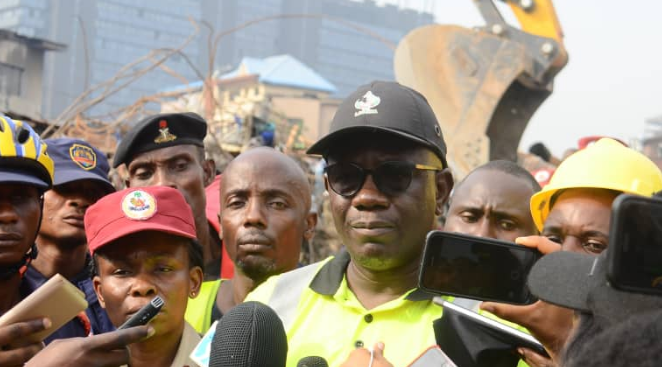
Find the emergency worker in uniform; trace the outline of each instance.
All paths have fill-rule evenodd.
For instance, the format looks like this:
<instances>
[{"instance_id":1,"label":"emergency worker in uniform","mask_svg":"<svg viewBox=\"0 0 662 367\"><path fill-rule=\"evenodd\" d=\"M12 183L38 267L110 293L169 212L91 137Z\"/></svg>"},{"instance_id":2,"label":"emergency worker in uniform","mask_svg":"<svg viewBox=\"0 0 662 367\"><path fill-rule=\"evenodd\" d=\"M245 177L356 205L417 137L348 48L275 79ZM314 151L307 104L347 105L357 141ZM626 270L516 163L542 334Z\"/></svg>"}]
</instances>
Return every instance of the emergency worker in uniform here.
<instances>
[{"instance_id":1,"label":"emergency worker in uniform","mask_svg":"<svg viewBox=\"0 0 662 367\"><path fill-rule=\"evenodd\" d=\"M379 355L379 365L407 366L428 348L436 344L432 323L442 315L442 308L431 301L432 297L417 288L419 266L427 233L435 227L453 185L452 177L446 163L446 147L437 120L427 101L420 93L396 83L377 81L360 87L341 103L331 124L330 132L310 148L308 153L322 155L328 164L325 171L325 180L335 225L347 251L318 263L270 278L246 298L270 305L282 319L288 338L288 366L295 366L301 358L313 355L325 358L330 366L339 366L348 358L369 356L368 348L374 347Z\"/></svg>"},{"instance_id":2,"label":"emergency worker in uniform","mask_svg":"<svg viewBox=\"0 0 662 367\"><path fill-rule=\"evenodd\" d=\"M201 338L184 319L188 297L196 298L203 277L201 248L195 239L196 234L194 217L183 196L178 190L168 187L143 187L125 190L108 195L89 208L85 216L85 226L90 248L97 272L93 280L96 293L114 325L118 327L157 296L161 297L164 303L159 312L149 323L155 332L149 339L130 345L130 366L168 367L197 366L189 356Z\"/></svg>"},{"instance_id":3,"label":"emergency worker in uniform","mask_svg":"<svg viewBox=\"0 0 662 367\"><path fill-rule=\"evenodd\" d=\"M85 294L88 305L87 310L46 338L46 343L56 339L103 333L114 329L105 311L99 304L92 283L92 259L88 252L83 220L85 211L100 198L107 194L116 191L108 180L109 166L104 154L85 141L67 138L45 139L48 154L54 161L55 171L53 187L44 194L43 218L36 241L39 255L29 266L24 279L25 286L31 291L36 290L54 275L59 273L73 283Z\"/></svg>"},{"instance_id":4,"label":"emergency worker in uniform","mask_svg":"<svg viewBox=\"0 0 662 367\"><path fill-rule=\"evenodd\" d=\"M205 187L213 182L215 175L214 162L205 158L203 140L207 133L207 122L196 113L167 113L149 116L138 123L124 136L117 148L113 164L115 168L125 163L129 176L127 187L167 186L176 188L183 194L191 208L196 222L197 238L202 246L207 279L218 279L223 269L221 262L222 254L222 244L216 232L206 216L206 202Z\"/></svg>"},{"instance_id":5,"label":"emergency worker in uniform","mask_svg":"<svg viewBox=\"0 0 662 367\"><path fill-rule=\"evenodd\" d=\"M46 145L28 124L0 115L0 317L30 293L21 281L30 263L37 255L35 242L42 215L43 193L52 186L54 166L52 159L48 156ZM148 327L139 327L92 336L57 340L41 351L43 343L29 342L27 338L52 326L52 321L46 317L7 325L0 327L0 367L23 365L43 367L72 366L99 367L116 366L129 360L126 345L148 337L150 332Z\"/></svg>"}]
</instances>

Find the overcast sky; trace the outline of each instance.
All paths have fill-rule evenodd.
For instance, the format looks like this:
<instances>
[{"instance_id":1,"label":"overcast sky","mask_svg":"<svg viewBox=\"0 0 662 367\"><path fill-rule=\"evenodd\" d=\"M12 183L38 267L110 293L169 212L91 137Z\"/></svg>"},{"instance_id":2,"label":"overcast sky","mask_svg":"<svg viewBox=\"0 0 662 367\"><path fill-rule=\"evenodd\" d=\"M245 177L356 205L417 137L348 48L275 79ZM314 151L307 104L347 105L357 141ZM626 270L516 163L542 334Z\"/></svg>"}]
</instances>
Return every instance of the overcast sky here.
<instances>
[{"instance_id":1,"label":"overcast sky","mask_svg":"<svg viewBox=\"0 0 662 367\"><path fill-rule=\"evenodd\" d=\"M645 119L662 115L662 14L662 1L570 0L555 0L554 4L565 35L565 45L570 57L569 63L556 78L554 93L540 107L530 122L520 144L520 148L526 150L533 142L542 141L557 155L561 155L566 148L574 146L579 138L589 135L605 135L614 136L627 142L642 137ZM381 1L435 12L438 23L459 24L465 26L482 25L483 21L471 0L389 0ZM509 13L506 18L513 19Z\"/></svg>"}]
</instances>

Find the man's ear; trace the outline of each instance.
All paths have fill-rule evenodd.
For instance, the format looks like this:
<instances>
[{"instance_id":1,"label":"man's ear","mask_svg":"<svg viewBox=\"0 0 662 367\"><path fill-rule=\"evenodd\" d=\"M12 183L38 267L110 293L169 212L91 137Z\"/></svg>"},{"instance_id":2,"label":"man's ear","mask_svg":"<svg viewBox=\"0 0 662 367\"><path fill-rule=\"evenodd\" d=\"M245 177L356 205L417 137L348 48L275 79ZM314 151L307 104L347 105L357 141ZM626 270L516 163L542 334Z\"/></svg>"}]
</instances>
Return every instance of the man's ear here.
<instances>
[{"instance_id":1,"label":"man's ear","mask_svg":"<svg viewBox=\"0 0 662 367\"><path fill-rule=\"evenodd\" d=\"M105 309L105 301L102 294L102 287L100 277L97 275L92 279L93 283L93 287L98 299L101 306Z\"/></svg>"},{"instance_id":2,"label":"man's ear","mask_svg":"<svg viewBox=\"0 0 662 367\"><path fill-rule=\"evenodd\" d=\"M204 186L206 187L210 185L213 181L215 178L216 174L215 163L213 159L206 159L203 161L204 181Z\"/></svg>"},{"instance_id":3,"label":"man's ear","mask_svg":"<svg viewBox=\"0 0 662 367\"><path fill-rule=\"evenodd\" d=\"M203 270L198 266L192 267L189 272L190 282L189 298L195 298L199 295L203 278Z\"/></svg>"},{"instance_id":4,"label":"man's ear","mask_svg":"<svg viewBox=\"0 0 662 367\"><path fill-rule=\"evenodd\" d=\"M448 200L454 184L453 178L450 170L447 168L435 173L435 177L436 191L436 199L435 214L438 216L442 215L444 206Z\"/></svg>"},{"instance_id":5,"label":"man's ear","mask_svg":"<svg viewBox=\"0 0 662 367\"><path fill-rule=\"evenodd\" d=\"M308 213L306 216L305 221L305 225L306 225L304 233L304 238L309 241L312 240L313 236L314 236L317 223L318 219L317 213Z\"/></svg>"}]
</instances>

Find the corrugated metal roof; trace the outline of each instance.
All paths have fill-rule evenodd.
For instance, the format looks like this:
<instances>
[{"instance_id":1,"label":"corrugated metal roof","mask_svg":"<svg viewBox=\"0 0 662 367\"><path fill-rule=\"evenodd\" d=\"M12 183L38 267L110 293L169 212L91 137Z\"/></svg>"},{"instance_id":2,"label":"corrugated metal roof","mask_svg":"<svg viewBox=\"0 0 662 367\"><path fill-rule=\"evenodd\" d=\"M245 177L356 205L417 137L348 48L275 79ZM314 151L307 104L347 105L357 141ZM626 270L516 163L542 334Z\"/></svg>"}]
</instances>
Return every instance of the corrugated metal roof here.
<instances>
[{"instance_id":1,"label":"corrugated metal roof","mask_svg":"<svg viewBox=\"0 0 662 367\"><path fill-rule=\"evenodd\" d=\"M248 74L258 74L260 82L267 84L285 86L333 93L338 90L334 85L312 69L297 59L288 54L284 54L261 59L249 57L243 58L238 68L233 71L223 75L220 79L227 79L238 76Z\"/></svg>"},{"instance_id":2,"label":"corrugated metal roof","mask_svg":"<svg viewBox=\"0 0 662 367\"><path fill-rule=\"evenodd\" d=\"M283 86L331 93L332 94L338 90L333 84L309 67L290 55L284 54L261 59L250 57L244 57L236 69L219 77L219 79L225 80L245 75L258 75L258 80L262 83L278 86ZM161 92L167 92L191 88L199 88L203 85L202 81L198 81L187 84L162 89Z\"/></svg>"}]
</instances>

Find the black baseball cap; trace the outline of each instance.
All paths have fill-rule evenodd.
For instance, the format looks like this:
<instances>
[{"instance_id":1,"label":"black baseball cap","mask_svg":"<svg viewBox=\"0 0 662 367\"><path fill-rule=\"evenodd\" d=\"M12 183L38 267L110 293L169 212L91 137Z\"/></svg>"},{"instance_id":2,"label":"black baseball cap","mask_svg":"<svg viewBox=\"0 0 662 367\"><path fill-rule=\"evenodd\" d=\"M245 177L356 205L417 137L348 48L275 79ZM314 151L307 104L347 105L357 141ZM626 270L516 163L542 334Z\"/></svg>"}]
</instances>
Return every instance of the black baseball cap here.
<instances>
[{"instance_id":1,"label":"black baseball cap","mask_svg":"<svg viewBox=\"0 0 662 367\"><path fill-rule=\"evenodd\" d=\"M113 167L117 167L124 163L128 165L137 155L142 153L172 146L189 144L203 147L203 141L207 132L207 123L202 117L195 113L188 112L186 113L168 113L151 115L137 123L123 138L117 148L113 163Z\"/></svg>"},{"instance_id":2,"label":"black baseball cap","mask_svg":"<svg viewBox=\"0 0 662 367\"><path fill-rule=\"evenodd\" d=\"M47 151L53 160L55 169L53 185L56 187L70 182L82 180L92 180L104 187L106 192L114 192L115 188L108 179L109 168L109 164L105 154L87 142L79 139L65 138L57 138L53 139L46 139L47 147Z\"/></svg>"},{"instance_id":3,"label":"black baseball cap","mask_svg":"<svg viewBox=\"0 0 662 367\"><path fill-rule=\"evenodd\" d=\"M555 305L599 316L611 322L617 322L628 316L658 309L662 309L662 297L618 290L610 286L607 277L607 259L609 248L597 257L592 255L563 251L551 253L541 258L531 269L528 280L528 285L532 293L542 300Z\"/></svg>"},{"instance_id":4,"label":"black baseball cap","mask_svg":"<svg viewBox=\"0 0 662 367\"><path fill-rule=\"evenodd\" d=\"M415 90L395 82L375 81L360 87L342 101L331 123L330 132L308 149L307 154L327 156L331 148L340 142L349 135L382 132L395 135L424 146L433 151L441 160L446 168L446 147L440 127L432 109L424 96Z\"/></svg>"}]
</instances>

